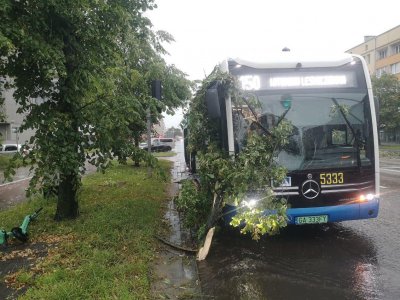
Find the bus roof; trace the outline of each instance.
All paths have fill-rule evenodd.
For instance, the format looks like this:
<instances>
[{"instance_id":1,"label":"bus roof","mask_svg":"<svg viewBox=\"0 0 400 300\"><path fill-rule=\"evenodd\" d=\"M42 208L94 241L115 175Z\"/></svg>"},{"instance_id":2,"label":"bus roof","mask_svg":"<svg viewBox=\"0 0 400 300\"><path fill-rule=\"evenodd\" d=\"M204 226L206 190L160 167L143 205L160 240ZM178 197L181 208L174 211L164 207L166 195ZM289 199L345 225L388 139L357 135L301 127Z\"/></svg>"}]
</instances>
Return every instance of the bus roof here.
<instances>
[{"instance_id":1,"label":"bus roof","mask_svg":"<svg viewBox=\"0 0 400 300\"><path fill-rule=\"evenodd\" d=\"M326 67L334 67L343 65L352 62L357 55L345 53L341 53L337 55L321 56L323 55L304 56L300 56L293 53L287 52L283 52L278 55L268 57L268 60L264 61L257 61L257 62L240 58L228 59L228 63L230 67L241 65L253 68L260 69L264 69L295 68L299 67L303 68Z\"/></svg>"}]
</instances>

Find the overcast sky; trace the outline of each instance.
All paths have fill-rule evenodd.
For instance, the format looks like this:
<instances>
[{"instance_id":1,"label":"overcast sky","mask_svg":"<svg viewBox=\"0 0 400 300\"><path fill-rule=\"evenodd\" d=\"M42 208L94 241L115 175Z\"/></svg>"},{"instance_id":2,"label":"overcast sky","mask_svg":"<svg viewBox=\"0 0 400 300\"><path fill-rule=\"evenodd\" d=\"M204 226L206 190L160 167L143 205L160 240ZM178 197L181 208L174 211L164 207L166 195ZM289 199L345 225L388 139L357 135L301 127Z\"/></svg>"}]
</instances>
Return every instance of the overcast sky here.
<instances>
[{"instance_id":1,"label":"overcast sky","mask_svg":"<svg viewBox=\"0 0 400 300\"><path fill-rule=\"evenodd\" d=\"M165 47L171 54L165 58L168 64L174 64L188 75L189 79L203 79L205 74L209 74L217 63L228 57L234 58L239 57L251 60L263 61L268 57L268 53L276 53L286 46L296 53L341 53L363 42L363 36L368 35L378 35L400 24L400 0L382 0L378 1L364 0L275 0L248 0L244 1L234 0L156 0L158 8L147 14L154 26L153 30L165 30L174 36L175 42ZM167 128L180 125L181 114L177 113L174 117L168 116L164 119Z\"/></svg>"}]
</instances>

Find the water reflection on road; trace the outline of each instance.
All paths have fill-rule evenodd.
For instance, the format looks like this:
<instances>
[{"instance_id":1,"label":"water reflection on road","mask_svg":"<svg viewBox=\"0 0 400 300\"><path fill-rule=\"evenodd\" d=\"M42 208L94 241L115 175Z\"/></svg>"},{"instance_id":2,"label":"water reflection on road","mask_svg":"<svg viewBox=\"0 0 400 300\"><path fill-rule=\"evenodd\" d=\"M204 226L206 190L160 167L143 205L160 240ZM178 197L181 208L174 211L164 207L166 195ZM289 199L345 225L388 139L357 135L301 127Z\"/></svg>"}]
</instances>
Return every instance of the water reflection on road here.
<instances>
[{"instance_id":1,"label":"water reflection on road","mask_svg":"<svg viewBox=\"0 0 400 300\"><path fill-rule=\"evenodd\" d=\"M379 283L376 279L377 266L376 249L369 239L340 225L327 225L323 226L292 226L283 231L281 235L271 238L265 238L257 243L234 232L225 230L215 238L212 251L206 261L200 263L199 267L204 293L212 295L217 299L346 299L372 299L381 298Z\"/></svg>"},{"instance_id":2,"label":"water reflection on road","mask_svg":"<svg viewBox=\"0 0 400 300\"><path fill-rule=\"evenodd\" d=\"M381 196L379 217L375 219L353 221L324 225L291 226L283 230L281 234L275 237L265 238L258 242L253 241L248 237L243 237L236 231L225 229L216 235L209 255L206 260L199 263L200 276L203 293L213 299L380 299L400 300L400 240L399 236L400 214L399 188L400 176L400 159L392 160L381 159Z\"/></svg>"}]
</instances>

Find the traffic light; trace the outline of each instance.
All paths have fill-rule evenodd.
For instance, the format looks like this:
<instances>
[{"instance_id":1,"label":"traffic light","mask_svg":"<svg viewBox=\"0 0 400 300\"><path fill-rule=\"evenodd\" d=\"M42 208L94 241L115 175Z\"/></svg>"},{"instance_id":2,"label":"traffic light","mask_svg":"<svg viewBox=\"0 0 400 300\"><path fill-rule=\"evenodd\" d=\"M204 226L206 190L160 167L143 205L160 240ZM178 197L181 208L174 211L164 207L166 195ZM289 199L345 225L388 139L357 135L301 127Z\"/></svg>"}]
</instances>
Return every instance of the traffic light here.
<instances>
[{"instance_id":1,"label":"traffic light","mask_svg":"<svg viewBox=\"0 0 400 300\"><path fill-rule=\"evenodd\" d=\"M161 100L162 91L161 82L160 80L153 80L151 84L152 92L152 97L157 98L155 99Z\"/></svg>"}]
</instances>

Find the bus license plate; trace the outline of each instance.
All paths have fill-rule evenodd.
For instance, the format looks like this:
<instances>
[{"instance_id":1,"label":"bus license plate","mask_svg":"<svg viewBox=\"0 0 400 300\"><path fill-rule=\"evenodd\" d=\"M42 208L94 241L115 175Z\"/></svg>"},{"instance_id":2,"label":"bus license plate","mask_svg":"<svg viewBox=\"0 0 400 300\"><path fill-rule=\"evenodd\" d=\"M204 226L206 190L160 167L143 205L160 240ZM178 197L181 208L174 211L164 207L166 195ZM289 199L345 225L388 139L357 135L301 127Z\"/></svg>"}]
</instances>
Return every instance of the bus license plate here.
<instances>
[{"instance_id":1,"label":"bus license plate","mask_svg":"<svg viewBox=\"0 0 400 300\"><path fill-rule=\"evenodd\" d=\"M327 223L328 221L328 215L320 215L318 216L310 216L296 217L295 219L295 223L299 225L304 224L314 224Z\"/></svg>"}]
</instances>

